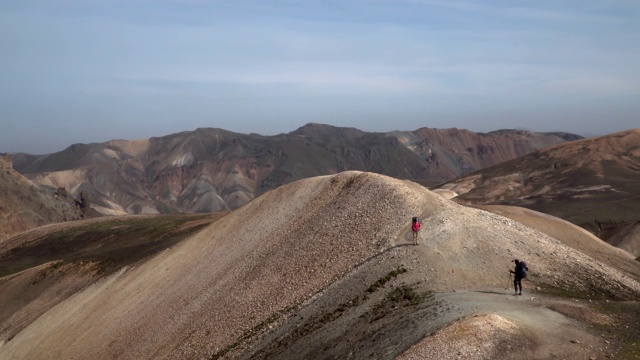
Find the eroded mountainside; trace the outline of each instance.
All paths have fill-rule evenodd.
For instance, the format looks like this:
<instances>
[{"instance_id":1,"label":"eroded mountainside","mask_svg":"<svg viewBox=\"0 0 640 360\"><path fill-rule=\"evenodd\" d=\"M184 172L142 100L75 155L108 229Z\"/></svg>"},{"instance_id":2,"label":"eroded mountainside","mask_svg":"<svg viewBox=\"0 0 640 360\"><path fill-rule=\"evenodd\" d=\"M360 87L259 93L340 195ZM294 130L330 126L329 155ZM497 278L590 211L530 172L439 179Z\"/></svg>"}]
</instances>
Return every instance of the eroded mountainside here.
<instances>
[{"instance_id":1,"label":"eroded mountainside","mask_svg":"<svg viewBox=\"0 0 640 360\"><path fill-rule=\"evenodd\" d=\"M640 218L640 128L605 136L570 142L543 149L522 157L478 171L440 186L440 188L457 193L456 201L467 204L501 204L521 206L562 218L590 231L606 241L615 234L612 243L623 244L623 248L633 251L636 256L640 256L637 231L635 225Z\"/></svg>"},{"instance_id":2,"label":"eroded mountainside","mask_svg":"<svg viewBox=\"0 0 640 360\"><path fill-rule=\"evenodd\" d=\"M76 201L67 194L53 191L47 192L36 185L13 169L10 155L0 155L0 241L12 235L32 228L56 222L76 220L85 217L83 211L76 205Z\"/></svg>"},{"instance_id":3,"label":"eroded mountainside","mask_svg":"<svg viewBox=\"0 0 640 360\"><path fill-rule=\"evenodd\" d=\"M516 130L503 130L485 134L456 129L421 129L411 132L369 133L351 128L341 128L317 124L309 124L293 132L274 136L247 135L211 128L134 141L116 140L99 144L77 144L57 153L38 156L15 154L15 168L36 183L52 188L63 187L73 195L83 190L90 198L95 209L105 214L192 212L209 212L236 208L262 194L283 184L308 177L338 173L347 170L369 171L404 179L413 179L424 184L434 184L444 182L478 169L527 154L543 147L579 138L579 136L562 133L539 133Z\"/></svg>"}]
</instances>

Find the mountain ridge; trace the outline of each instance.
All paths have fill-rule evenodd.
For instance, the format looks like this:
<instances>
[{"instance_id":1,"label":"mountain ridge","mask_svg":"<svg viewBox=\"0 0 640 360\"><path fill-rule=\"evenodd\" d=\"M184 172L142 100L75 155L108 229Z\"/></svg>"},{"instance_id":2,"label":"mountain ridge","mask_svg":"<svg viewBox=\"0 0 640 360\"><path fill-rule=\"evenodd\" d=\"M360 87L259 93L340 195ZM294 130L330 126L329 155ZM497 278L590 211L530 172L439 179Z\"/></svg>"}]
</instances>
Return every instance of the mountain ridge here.
<instances>
[{"instance_id":1,"label":"mountain ridge","mask_svg":"<svg viewBox=\"0 0 640 360\"><path fill-rule=\"evenodd\" d=\"M75 144L60 152L44 155L14 154L14 167L34 182L45 187L63 187L73 194L83 191L89 196L96 209L104 214L192 212L207 212L234 209L269 190L289 182L309 177L338 173L347 170L371 171L399 178L420 180L424 185L440 183L477 169L520 156L543 147L580 137L515 130L501 130L497 133L482 134L458 129L422 129L405 132L369 133L353 128L341 128L312 122L289 133L270 136L237 133L215 128L203 128L148 139L130 140L117 140L96 144Z\"/></svg>"}]
</instances>

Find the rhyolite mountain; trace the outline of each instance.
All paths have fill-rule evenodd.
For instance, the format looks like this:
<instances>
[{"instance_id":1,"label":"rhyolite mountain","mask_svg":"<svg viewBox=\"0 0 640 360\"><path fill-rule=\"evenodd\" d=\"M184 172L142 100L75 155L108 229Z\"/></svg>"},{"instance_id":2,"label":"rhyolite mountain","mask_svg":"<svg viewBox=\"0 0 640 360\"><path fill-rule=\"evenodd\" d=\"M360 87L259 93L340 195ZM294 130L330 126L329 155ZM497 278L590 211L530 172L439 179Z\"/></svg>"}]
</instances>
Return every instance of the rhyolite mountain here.
<instances>
[{"instance_id":1,"label":"rhyolite mountain","mask_svg":"<svg viewBox=\"0 0 640 360\"><path fill-rule=\"evenodd\" d=\"M205 128L141 140L115 140L103 143L75 144L60 152L44 155L13 154L14 168L32 181L47 188L64 188L73 195L82 191L90 197L93 208L104 214L192 212L209 212L237 208L265 192L292 181L314 176L333 174L348 170L358 170L379 173L402 179L411 179L426 185L434 185L498 163L519 157L544 147L582 138L577 135L565 133L543 133L518 130L501 130L488 133L477 133L460 129L419 129L415 131L397 131L385 133L371 133L352 128L344 128L318 124L308 124L292 132L271 136L236 133L216 128Z\"/></svg>"},{"instance_id":2,"label":"rhyolite mountain","mask_svg":"<svg viewBox=\"0 0 640 360\"><path fill-rule=\"evenodd\" d=\"M36 227L55 222L78 220L87 216L88 209L81 209L79 202L63 191L49 191L38 186L13 169L11 158L8 154L0 154L0 241L14 234Z\"/></svg>"},{"instance_id":3,"label":"rhyolite mountain","mask_svg":"<svg viewBox=\"0 0 640 360\"><path fill-rule=\"evenodd\" d=\"M469 205L491 204L520 206L561 218L590 231L602 239L631 252L636 256L640 256L640 239L638 228L640 217L640 128L627 131L555 145L512 160L489 167L440 185L439 189L454 191L455 201Z\"/></svg>"}]
</instances>

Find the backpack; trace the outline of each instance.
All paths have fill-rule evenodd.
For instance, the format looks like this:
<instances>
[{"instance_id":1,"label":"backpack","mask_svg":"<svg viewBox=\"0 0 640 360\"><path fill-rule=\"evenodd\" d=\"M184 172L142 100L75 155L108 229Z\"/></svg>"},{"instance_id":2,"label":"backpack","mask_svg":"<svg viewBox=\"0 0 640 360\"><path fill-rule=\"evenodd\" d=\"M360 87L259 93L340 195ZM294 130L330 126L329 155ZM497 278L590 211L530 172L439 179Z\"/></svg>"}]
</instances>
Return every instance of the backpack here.
<instances>
[{"instance_id":1,"label":"backpack","mask_svg":"<svg viewBox=\"0 0 640 360\"><path fill-rule=\"evenodd\" d=\"M415 232L419 231L421 229L421 225L420 220L418 217L413 217L412 220L412 230Z\"/></svg>"},{"instance_id":2,"label":"backpack","mask_svg":"<svg viewBox=\"0 0 640 360\"><path fill-rule=\"evenodd\" d=\"M527 274L528 268L525 261L521 261L520 260L519 265L521 268L522 274L522 278L526 278Z\"/></svg>"}]
</instances>

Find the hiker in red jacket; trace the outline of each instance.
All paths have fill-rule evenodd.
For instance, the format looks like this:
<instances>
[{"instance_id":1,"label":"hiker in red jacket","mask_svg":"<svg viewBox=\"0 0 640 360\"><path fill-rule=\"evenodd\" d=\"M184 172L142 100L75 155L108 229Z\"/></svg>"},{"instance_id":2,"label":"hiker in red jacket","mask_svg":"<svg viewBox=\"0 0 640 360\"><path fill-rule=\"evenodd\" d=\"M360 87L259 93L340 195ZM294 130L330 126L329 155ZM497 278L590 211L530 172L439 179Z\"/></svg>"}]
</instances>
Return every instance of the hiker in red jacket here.
<instances>
[{"instance_id":1,"label":"hiker in red jacket","mask_svg":"<svg viewBox=\"0 0 640 360\"><path fill-rule=\"evenodd\" d=\"M414 245L418 245L418 232L419 232L421 228L421 224L419 218L417 217L413 217L412 220L413 243Z\"/></svg>"}]
</instances>

